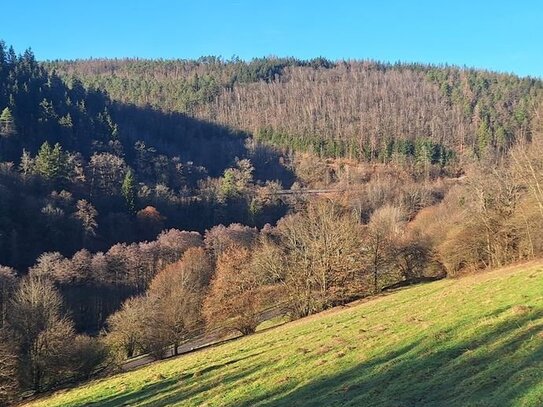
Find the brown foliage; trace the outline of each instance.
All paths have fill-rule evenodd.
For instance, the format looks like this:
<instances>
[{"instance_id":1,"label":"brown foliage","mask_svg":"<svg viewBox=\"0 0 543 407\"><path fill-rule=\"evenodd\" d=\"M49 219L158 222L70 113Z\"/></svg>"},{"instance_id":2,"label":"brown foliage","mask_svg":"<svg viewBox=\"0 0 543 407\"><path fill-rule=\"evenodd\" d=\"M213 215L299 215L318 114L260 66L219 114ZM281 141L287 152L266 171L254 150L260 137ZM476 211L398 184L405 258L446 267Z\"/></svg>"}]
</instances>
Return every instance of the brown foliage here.
<instances>
[{"instance_id":1,"label":"brown foliage","mask_svg":"<svg viewBox=\"0 0 543 407\"><path fill-rule=\"evenodd\" d=\"M184 253L190 248L202 246L202 236L197 232L180 231L176 229L172 229L161 232L156 241L160 249L160 255L162 260L165 264L169 264L179 260Z\"/></svg>"},{"instance_id":2,"label":"brown foliage","mask_svg":"<svg viewBox=\"0 0 543 407\"><path fill-rule=\"evenodd\" d=\"M512 179L510 170L505 165L498 168L488 168L476 167L472 169L465 184L447 198L443 209L447 208L445 222L447 226L445 236L439 244L439 252L449 274L454 275L463 269L474 270L482 268L499 267L521 258L519 247L525 225L514 222L515 215L518 211L522 196L520 185Z\"/></svg>"},{"instance_id":3,"label":"brown foliage","mask_svg":"<svg viewBox=\"0 0 543 407\"><path fill-rule=\"evenodd\" d=\"M124 302L121 310L108 318L109 333L106 340L117 353L130 358L140 352L148 352L157 358L162 358L167 347L173 345L175 354L180 344L201 332L203 324L201 312L203 297L213 271L211 263L205 251L199 247L193 247L186 250L180 260L169 265L155 276L151 282L147 293L143 296L132 298Z\"/></svg>"},{"instance_id":4,"label":"brown foliage","mask_svg":"<svg viewBox=\"0 0 543 407\"><path fill-rule=\"evenodd\" d=\"M212 266L205 251L201 248L191 248L186 251L181 260L170 265L156 276L151 283L148 293L148 300L152 305L151 325L164 339L168 344L173 344L176 355L179 344L200 333L202 324L201 310L204 293L212 274Z\"/></svg>"},{"instance_id":5,"label":"brown foliage","mask_svg":"<svg viewBox=\"0 0 543 407\"><path fill-rule=\"evenodd\" d=\"M232 224L227 227L223 225L215 226L205 233L204 243L206 248L211 254L214 260L215 260L225 251L234 246L241 246L249 248L254 243L258 233L258 229L238 224Z\"/></svg>"},{"instance_id":6,"label":"brown foliage","mask_svg":"<svg viewBox=\"0 0 543 407\"><path fill-rule=\"evenodd\" d=\"M259 317L264 305L264 299L262 293L262 284L250 266L251 252L246 247L234 246L222 253L218 258L216 272L211 284L209 293L204 302L204 315L208 326L236 330L243 334L253 333L260 321Z\"/></svg>"},{"instance_id":7,"label":"brown foliage","mask_svg":"<svg viewBox=\"0 0 543 407\"><path fill-rule=\"evenodd\" d=\"M139 210L136 215L137 220L138 228L142 236L144 236L148 239L151 239L158 235L164 227L164 218L156 208L152 206L148 206L143 209Z\"/></svg>"}]
</instances>

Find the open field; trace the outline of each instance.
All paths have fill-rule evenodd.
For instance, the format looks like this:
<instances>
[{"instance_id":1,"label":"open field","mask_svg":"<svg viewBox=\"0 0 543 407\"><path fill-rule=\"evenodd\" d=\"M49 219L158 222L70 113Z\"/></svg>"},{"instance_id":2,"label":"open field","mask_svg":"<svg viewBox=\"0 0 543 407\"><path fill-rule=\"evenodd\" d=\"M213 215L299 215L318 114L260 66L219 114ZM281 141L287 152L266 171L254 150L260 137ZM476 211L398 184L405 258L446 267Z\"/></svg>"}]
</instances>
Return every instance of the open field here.
<instances>
[{"instance_id":1,"label":"open field","mask_svg":"<svg viewBox=\"0 0 543 407\"><path fill-rule=\"evenodd\" d=\"M454 280L449 279L400 290L377 298L296 321L215 347L147 366L137 370L86 384L74 389L59 392L28 404L34 406L191 406L294 406L298 405L333 406L543 406L543 263L532 263Z\"/></svg>"}]
</instances>

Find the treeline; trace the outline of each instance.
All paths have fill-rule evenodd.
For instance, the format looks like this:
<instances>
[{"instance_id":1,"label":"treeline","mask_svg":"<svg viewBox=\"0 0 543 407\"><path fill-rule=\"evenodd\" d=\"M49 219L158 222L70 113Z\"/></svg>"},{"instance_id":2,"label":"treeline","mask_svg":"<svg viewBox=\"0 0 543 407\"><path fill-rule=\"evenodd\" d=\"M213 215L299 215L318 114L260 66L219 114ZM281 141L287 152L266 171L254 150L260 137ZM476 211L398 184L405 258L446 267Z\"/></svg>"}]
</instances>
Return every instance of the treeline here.
<instances>
[{"instance_id":1,"label":"treeline","mask_svg":"<svg viewBox=\"0 0 543 407\"><path fill-rule=\"evenodd\" d=\"M143 142L157 154L172 159L177 157L184 162L189 161L204 167L214 176L220 175L225 168L233 163L235 157L243 158L247 153L245 144L247 133L193 118L178 112L168 112L166 108L155 109L114 101L103 91L84 83L76 77L62 78L53 70L47 69L45 64L37 62L29 49L21 55L16 54L12 47L7 48L4 42L0 40L0 160L17 162L24 148L34 154L46 140L53 145L58 142L64 149L79 152L86 158L98 151L107 151L125 157L129 164L138 156L133 147L137 141Z\"/></svg>"},{"instance_id":2,"label":"treeline","mask_svg":"<svg viewBox=\"0 0 543 407\"><path fill-rule=\"evenodd\" d=\"M293 318L312 314L328 307L381 291L384 287L399 281L409 281L423 275L430 249L415 238L402 235L404 220L402 211L388 205L376 211L367 225L361 225L353 211L328 201L311 202L301 213L286 216L276 227L267 226L261 230L240 225L214 227L202 237L197 233L172 230L161 234L156 242L114 246L106 253L77 252L72 258L65 258L56 253L43 254L25 276L18 281L13 270L2 267L2 332L4 336L0 351L7 355L5 359L0 358L0 367L5 376L0 388L42 391L64 382L88 377L111 365L116 357L121 359L145 352L160 358L171 344L176 348L208 329L220 329L224 334L234 330L244 334L252 333L261 321L264 310L277 303ZM99 318L112 311L104 308L108 293L120 298L120 289L127 294L141 292L148 287L147 291L124 302L120 310L108 317L106 337L92 338L76 334L75 323ZM63 307L61 293L72 287L80 287L77 297L66 295ZM400 270L394 266L401 262L407 265Z\"/></svg>"},{"instance_id":3,"label":"treeline","mask_svg":"<svg viewBox=\"0 0 543 407\"><path fill-rule=\"evenodd\" d=\"M235 85L262 81L271 82L280 77L288 66L331 67L335 64L323 58L317 58L307 61L291 58L256 58L249 62L245 62L236 57L227 60L214 56L207 56L194 60L155 60L133 59L99 59L64 61L50 61L44 65L50 69L56 70L65 77L81 77L88 87L106 90L113 100L144 106L151 106L162 111L192 113L197 106L213 101L223 89L232 89Z\"/></svg>"},{"instance_id":4,"label":"treeline","mask_svg":"<svg viewBox=\"0 0 543 407\"><path fill-rule=\"evenodd\" d=\"M79 76L85 83L106 91L116 100L181 112L243 130L283 148L316 153L324 157L346 157L368 161L391 162L434 161L444 167L453 157L452 152L478 157L500 157L518 140L530 140L530 123L534 103L541 93L542 84L540 80L478 70L413 64L386 64L367 61L328 61L322 58L309 61L275 58L256 59L249 62L207 58L193 61L101 60L57 61L49 64L66 77ZM439 153L417 154L409 145L427 142Z\"/></svg>"},{"instance_id":5,"label":"treeline","mask_svg":"<svg viewBox=\"0 0 543 407\"><path fill-rule=\"evenodd\" d=\"M111 100L106 93L91 86L86 86L76 77L62 79L52 70L37 62L30 49L18 56L12 47L7 48L4 42L0 40L0 160L17 162L24 148L34 154L45 141L53 145L58 142L64 149L79 152L85 159L96 152L106 151L124 157L129 163L138 156L133 147L136 142L141 141L158 154L172 159L178 157L209 169L212 176L218 176L237 156L241 158L246 152L244 144L246 135L241 132L195 119L179 113L175 114L149 108L138 108ZM223 154L216 154L218 148Z\"/></svg>"},{"instance_id":6,"label":"treeline","mask_svg":"<svg viewBox=\"0 0 543 407\"><path fill-rule=\"evenodd\" d=\"M443 169L447 167L452 168L457 156L454 150L427 138L418 138L414 140L396 138L392 138L382 144L374 152L369 148L360 148L355 142L318 138L302 138L286 133L277 132L269 127L260 130L254 135L255 140L284 148L316 154L320 157L339 158L344 157L367 161L378 161L382 163L396 163L411 167L422 175L429 175L433 168Z\"/></svg>"}]
</instances>

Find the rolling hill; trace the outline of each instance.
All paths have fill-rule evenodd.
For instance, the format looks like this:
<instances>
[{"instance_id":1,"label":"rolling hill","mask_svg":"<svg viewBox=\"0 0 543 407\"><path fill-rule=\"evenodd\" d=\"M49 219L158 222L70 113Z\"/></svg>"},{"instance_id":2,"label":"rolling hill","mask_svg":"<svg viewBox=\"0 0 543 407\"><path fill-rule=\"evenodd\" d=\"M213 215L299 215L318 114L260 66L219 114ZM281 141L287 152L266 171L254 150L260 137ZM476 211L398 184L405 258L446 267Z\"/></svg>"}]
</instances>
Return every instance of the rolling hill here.
<instances>
[{"instance_id":1,"label":"rolling hill","mask_svg":"<svg viewBox=\"0 0 543 407\"><path fill-rule=\"evenodd\" d=\"M455 154L502 156L516 141L528 139L533 103L542 94L543 84L539 79L458 67L415 64L393 64L370 61L331 61L321 58L309 60L270 57L243 61L238 59L226 60L216 57L205 57L195 60L95 59L67 61L50 61L44 65L67 80L77 77L89 88L106 92L114 101L146 108L150 106L161 111L180 113L252 134L258 140L293 151L309 151L324 157L345 157L376 162L430 161L434 164L447 165Z\"/></svg>"},{"instance_id":2,"label":"rolling hill","mask_svg":"<svg viewBox=\"0 0 543 407\"><path fill-rule=\"evenodd\" d=\"M27 406L165 406L170 405L197 406L292 406L301 405L338 406L543 406L543 263L537 262L456 279L448 279L386 293L379 297L338 308L218 346L147 366L138 370L95 381L30 402Z\"/></svg>"}]
</instances>

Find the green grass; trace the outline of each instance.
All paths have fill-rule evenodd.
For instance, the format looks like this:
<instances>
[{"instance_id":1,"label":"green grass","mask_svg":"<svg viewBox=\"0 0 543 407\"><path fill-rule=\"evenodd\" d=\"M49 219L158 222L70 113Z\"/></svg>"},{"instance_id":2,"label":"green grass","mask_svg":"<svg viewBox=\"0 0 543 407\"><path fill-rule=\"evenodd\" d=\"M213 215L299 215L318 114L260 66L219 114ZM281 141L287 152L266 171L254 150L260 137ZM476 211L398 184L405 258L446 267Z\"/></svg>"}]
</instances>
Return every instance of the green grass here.
<instances>
[{"instance_id":1,"label":"green grass","mask_svg":"<svg viewBox=\"0 0 543 407\"><path fill-rule=\"evenodd\" d=\"M56 393L30 404L34 406L154 406L295 406L299 405L334 406L543 406L543 265L531 264L453 280L444 280L398 291L371 300L290 323L213 348L148 366L141 369L83 385L77 388Z\"/></svg>"}]
</instances>

